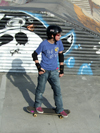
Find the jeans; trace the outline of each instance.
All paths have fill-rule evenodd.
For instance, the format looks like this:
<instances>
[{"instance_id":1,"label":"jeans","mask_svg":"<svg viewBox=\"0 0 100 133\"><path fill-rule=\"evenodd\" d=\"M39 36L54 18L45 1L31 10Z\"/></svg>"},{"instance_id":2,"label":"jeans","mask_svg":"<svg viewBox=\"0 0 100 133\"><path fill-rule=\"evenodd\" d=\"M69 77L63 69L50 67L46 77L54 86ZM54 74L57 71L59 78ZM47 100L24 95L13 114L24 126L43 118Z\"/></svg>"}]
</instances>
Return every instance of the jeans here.
<instances>
[{"instance_id":1,"label":"jeans","mask_svg":"<svg viewBox=\"0 0 100 133\"><path fill-rule=\"evenodd\" d=\"M53 90L54 94L54 98L56 109L56 113L59 113L63 111L64 110L63 107L62 97L61 93L60 82L59 74L58 70L51 70L53 71L49 70L45 70L45 73L41 75L38 75L38 83L35 94L35 102L34 106L35 108L40 107L41 107L42 101L43 96L42 96L45 90L45 86L47 81L50 83L51 87Z\"/></svg>"}]
</instances>

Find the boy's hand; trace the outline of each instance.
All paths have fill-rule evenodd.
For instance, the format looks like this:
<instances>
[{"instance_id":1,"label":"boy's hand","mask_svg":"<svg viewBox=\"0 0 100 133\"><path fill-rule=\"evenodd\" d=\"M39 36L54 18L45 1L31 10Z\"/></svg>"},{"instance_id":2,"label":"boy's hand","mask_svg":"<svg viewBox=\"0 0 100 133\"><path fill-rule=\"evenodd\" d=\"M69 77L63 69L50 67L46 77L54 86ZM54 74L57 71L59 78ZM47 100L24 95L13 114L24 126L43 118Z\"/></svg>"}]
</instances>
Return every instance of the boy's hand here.
<instances>
[{"instance_id":1,"label":"boy's hand","mask_svg":"<svg viewBox=\"0 0 100 133\"><path fill-rule=\"evenodd\" d=\"M45 72L45 71L42 67L41 69L41 65L37 62L36 61L36 66L38 70L39 75L46 73Z\"/></svg>"},{"instance_id":2,"label":"boy's hand","mask_svg":"<svg viewBox=\"0 0 100 133\"><path fill-rule=\"evenodd\" d=\"M61 77L65 74L59 74L59 77Z\"/></svg>"},{"instance_id":3,"label":"boy's hand","mask_svg":"<svg viewBox=\"0 0 100 133\"><path fill-rule=\"evenodd\" d=\"M46 71L42 68L40 69L43 71L39 71L39 75L46 73L44 72Z\"/></svg>"}]
</instances>

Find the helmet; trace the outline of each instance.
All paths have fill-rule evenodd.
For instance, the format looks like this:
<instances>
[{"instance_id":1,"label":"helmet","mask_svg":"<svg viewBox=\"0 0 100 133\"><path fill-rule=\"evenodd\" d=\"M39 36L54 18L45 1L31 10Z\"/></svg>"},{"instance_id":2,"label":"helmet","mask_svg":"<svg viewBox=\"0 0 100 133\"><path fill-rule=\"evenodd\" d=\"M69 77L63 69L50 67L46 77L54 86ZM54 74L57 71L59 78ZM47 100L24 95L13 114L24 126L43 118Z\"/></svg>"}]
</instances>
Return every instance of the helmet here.
<instances>
[{"instance_id":1,"label":"helmet","mask_svg":"<svg viewBox=\"0 0 100 133\"><path fill-rule=\"evenodd\" d=\"M50 25L49 27L48 25L47 31L47 35L48 39L51 39L52 37L53 34L55 39L55 35L58 33L61 33L62 31L62 29L57 25Z\"/></svg>"}]
</instances>

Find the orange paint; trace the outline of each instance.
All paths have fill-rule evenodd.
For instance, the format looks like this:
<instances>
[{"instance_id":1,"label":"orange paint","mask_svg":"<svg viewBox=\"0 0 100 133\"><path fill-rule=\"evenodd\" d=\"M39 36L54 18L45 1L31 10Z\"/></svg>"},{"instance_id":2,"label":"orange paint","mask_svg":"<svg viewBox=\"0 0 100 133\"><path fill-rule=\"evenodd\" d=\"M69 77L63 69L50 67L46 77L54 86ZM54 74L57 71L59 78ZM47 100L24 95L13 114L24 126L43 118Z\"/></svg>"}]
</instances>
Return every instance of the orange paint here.
<instances>
[{"instance_id":1,"label":"orange paint","mask_svg":"<svg viewBox=\"0 0 100 133\"><path fill-rule=\"evenodd\" d=\"M34 31L34 26L35 25L31 24L27 26L28 30L33 31Z\"/></svg>"},{"instance_id":2,"label":"orange paint","mask_svg":"<svg viewBox=\"0 0 100 133\"><path fill-rule=\"evenodd\" d=\"M80 22L86 27L96 32L100 33L100 23L99 23L85 15L82 11L81 8L74 4L74 8L76 15L77 13L78 21Z\"/></svg>"}]
</instances>

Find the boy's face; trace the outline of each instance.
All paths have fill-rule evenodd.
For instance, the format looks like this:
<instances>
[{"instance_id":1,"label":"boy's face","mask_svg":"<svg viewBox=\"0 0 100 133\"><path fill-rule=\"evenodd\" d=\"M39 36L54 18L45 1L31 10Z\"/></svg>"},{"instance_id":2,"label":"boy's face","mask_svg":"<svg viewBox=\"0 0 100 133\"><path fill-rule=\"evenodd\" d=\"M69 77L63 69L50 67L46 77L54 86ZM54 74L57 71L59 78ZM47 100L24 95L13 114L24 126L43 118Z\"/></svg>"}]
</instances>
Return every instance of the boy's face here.
<instances>
[{"instance_id":1,"label":"boy's face","mask_svg":"<svg viewBox=\"0 0 100 133\"><path fill-rule=\"evenodd\" d=\"M55 40L58 41L60 40L61 34L62 33L59 33L55 36Z\"/></svg>"}]
</instances>

